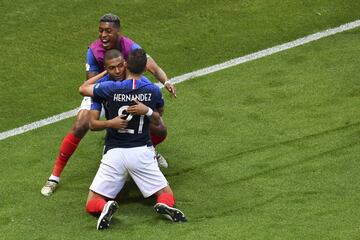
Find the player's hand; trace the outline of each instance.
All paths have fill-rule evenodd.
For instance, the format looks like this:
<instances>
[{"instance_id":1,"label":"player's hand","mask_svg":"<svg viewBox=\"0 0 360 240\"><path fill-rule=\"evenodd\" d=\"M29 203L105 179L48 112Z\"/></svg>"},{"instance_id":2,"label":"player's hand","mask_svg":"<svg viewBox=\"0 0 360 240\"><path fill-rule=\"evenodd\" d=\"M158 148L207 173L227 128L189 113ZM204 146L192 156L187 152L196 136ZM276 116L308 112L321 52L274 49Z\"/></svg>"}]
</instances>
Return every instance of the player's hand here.
<instances>
[{"instance_id":1,"label":"player's hand","mask_svg":"<svg viewBox=\"0 0 360 240\"><path fill-rule=\"evenodd\" d=\"M112 119L107 121L109 125L110 128L121 129L123 129L127 127L128 123L127 121L123 119L118 116L119 117L116 117Z\"/></svg>"},{"instance_id":2,"label":"player's hand","mask_svg":"<svg viewBox=\"0 0 360 240\"><path fill-rule=\"evenodd\" d=\"M137 104L128 107L127 110L128 113L134 115L144 115L148 112L149 108L150 107L148 107L142 103L137 100L135 100L133 101Z\"/></svg>"},{"instance_id":3,"label":"player's hand","mask_svg":"<svg viewBox=\"0 0 360 240\"><path fill-rule=\"evenodd\" d=\"M172 95L172 96L176 97L176 89L174 85L174 83L173 85L170 81L166 81L164 85L168 92L169 91Z\"/></svg>"}]
</instances>

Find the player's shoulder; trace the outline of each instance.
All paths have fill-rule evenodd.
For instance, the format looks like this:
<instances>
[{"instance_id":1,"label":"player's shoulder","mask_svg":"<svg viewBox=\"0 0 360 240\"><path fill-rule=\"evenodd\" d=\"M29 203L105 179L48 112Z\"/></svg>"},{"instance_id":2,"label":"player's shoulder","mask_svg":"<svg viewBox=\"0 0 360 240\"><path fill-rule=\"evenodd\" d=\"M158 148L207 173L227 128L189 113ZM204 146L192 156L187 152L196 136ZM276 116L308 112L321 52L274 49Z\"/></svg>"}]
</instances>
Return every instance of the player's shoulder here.
<instances>
[{"instance_id":1,"label":"player's shoulder","mask_svg":"<svg viewBox=\"0 0 360 240\"><path fill-rule=\"evenodd\" d=\"M142 76L140 80L141 84L149 89L151 89L155 91L160 91L160 89L157 85L150 81L147 77L143 76Z\"/></svg>"},{"instance_id":2,"label":"player's shoulder","mask_svg":"<svg viewBox=\"0 0 360 240\"><path fill-rule=\"evenodd\" d=\"M104 78L104 77L100 79L95 83L94 88L95 89L111 89L116 87L116 83L115 81L111 81L107 78Z\"/></svg>"},{"instance_id":3,"label":"player's shoulder","mask_svg":"<svg viewBox=\"0 0 360 240\"><path fill-rule=\"evenodd\" d=\"M97 39L95 40L89 44L89 48L91 49L93 47L98 46L102 46L101 40L99 39Z\"/></svg>"},{"instance_id":4,"label":"player's shoulder","mask_svg":"<svg viewBox=\"0 0 360 240\"><path fill-rule=\"evenodd\" d=\"M99 79L97 82L98 83L110 81L112 81L109 74L106 74L106 75Z\"/></svg>"},{"instance_id":5,"label":"player's shoulder","mask_svg":"<svg viewBox=\"0 0 360 240\"><path fill-rule=\"evenodd\" d=\"M122 36L121 39L122 43L123 41L123 45L124 45L128 44L126 45L130 46L130 49L131 51L137 49L141 49L141 46L132 39L126 36Z\"/></svg>"},{"instance_id":6,"label":"player's shoulder","mask_svg":"<svg viewBox=\"0 0 360 240\"><path fill-rule=\"evenodd\" d=\"M123 41L127 41L132 43L133 42L134 42L130 37L122 35L121 38Z\"/></svg>"},{"instance_id":7,"label":"player's shoulder","mask_svg":"<svg viewBox=\"0 0 360 240\"><path fill-rule=\"evenodd\" d=\"M140 81L146 84L152 84L152 83L146 76L142 75Z\"/></svg>"}]
</instances>

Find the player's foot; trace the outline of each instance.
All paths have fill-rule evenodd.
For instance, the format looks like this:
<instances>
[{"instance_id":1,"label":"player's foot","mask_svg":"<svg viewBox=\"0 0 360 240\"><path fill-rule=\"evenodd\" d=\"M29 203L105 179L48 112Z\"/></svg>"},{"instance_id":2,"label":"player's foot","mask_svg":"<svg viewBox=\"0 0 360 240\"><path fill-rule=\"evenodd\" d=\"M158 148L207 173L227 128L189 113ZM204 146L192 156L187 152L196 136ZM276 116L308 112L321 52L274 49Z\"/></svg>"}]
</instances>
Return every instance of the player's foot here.
<instances>
[{"instance_id":1,"label":"player's foot","mask_svg":"<svg viewBox=\"0 0 360 240\"><path fill-rule=\"evenodd\" d=\"M47 197L51 196L54 192L58 184L59 183L53 180L48 180L43 187L42 186L41 193L42 195Z\"/></svg>"},{"instance_id":2,"label":"player's foot","mask_svg":"<svg viewBox=\"0 0 360 240\"><path fill-rule=\"evenodd\" d=\"M155 211L170 220L176 222L186 222L187 220L183 212L182 213L179 209L170 207L165 204L161 203L157 203L154 207Z\"/></svg>"},{"instance_id":3,"label":"player's foot","mask_svg":"<svg viewBox=\"0 0 360 240\"><path fill-rule=\"evenodd\" d=\"M119 207L116 201L108 201L104 207L102 212L98 220L97 226L97 230L101 230L106 229L109 227L113 214L117 211Z\"/></svg>"},{"instance_id":4,"label":"player's foot","mask_svg":"<svg viewBox=\"0 0 360 240\"><path fill-rule=\"evenodd\" d=\"M156 157L158 164L159 167L162 168L168 168L168 164L167 161L160 153L156 152Z\"/></svg>"}]
</instances>

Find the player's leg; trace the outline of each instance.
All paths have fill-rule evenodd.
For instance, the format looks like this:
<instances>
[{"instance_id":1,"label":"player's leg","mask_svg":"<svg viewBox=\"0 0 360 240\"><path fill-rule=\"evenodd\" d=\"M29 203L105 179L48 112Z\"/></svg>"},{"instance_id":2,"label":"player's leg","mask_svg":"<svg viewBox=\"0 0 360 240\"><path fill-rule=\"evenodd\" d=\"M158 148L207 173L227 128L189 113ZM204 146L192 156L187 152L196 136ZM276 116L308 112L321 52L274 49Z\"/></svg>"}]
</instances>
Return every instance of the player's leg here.
<instances>
[{"instance_id":1,"label":"player's leg","mask_svg":"<svg viewBox=\"0 0 360 240\"><path fill-rule=\"evenodd\" d=\"M163 142L166 139L167 135L167 128L164 123L162 119L161 120L160 124L157 125L153 123L150 124L150 134L152 142L155 148L158 144L159 144Z\"/></svg>"},{"instance_id":2,"label":"player's leg","mask_svg":"<svg viewBox=\"0 0 360 240\"><path fill-rule=\"evenodd\" d=\"M95 216L99 216L104 208L104 207L109 199L108 199L105 197L90 190L88 196L86 204L86 211L90 214Z\"/></svg>"},{"instance_id":3,"label":"player's leg","mask_svg":"<svg viewBox=\"0 0 360 240\"><path fill-rule=\"evenodd\" d=\"M180 210L175 208L175 198L171 189L166 179L160 170L157 164L154 153L148 147L144 146L145 147L138 147L130 149L125 149L124 151L126 154L126 168L128 169L129 173L140 190L145 198L149 197L155 194L157 198L157 202L154 208L158 213L163 215L169 219L176 222L181 221L186 221L186 217Z\"/></svg>"},{"instance_id":4,"label":"player's leg","mask_svg":"<svg viewBox=\"0 0 360 240\"><path fill-rule=\"evenodd\" d=\"M77 115L73 126L70 133L67 134L63 140L60 149L59 154L57 157L53 170L52 175L60 178L62 172L68 161L77 148L81 140L87 132L89 128L89 110L81 110Z\"/></svg>"},{"instance_id":5,"label":"player's leg","mask_svg":"<svg viewBox=\"0 0 360 240\"><path fill-rule=\"evenodd\" d=\"M153 123L150 124L150 137L153 144L154 148L165 140L167 136L167 129L162 119L161 120L160 124L157 125ZM159 166L165 168L169 167L168 166L167 160L159 153L156 150L156 156L158 163Z\"/></svg>"},{"instance_id":6,"label":"player's leg","mask_svg":"<svg viewBox=\"0 0 360 240\"><path fill-rule=\"evenodd\" d=\"M175 208L176 200L171 189L169 185L155 193L156 199L156 203L154 207L155 211L159 214L163 215L166 218L172 221L177 222L186 222L187 220L184 213L180 210L177 208Z\"/></svg>"},{"instance_id":7,"label":"player's leg","mask_svg":"<svg viewBox=\"0 0 360 240\"><path fill-rule=\"evenodd\" d=\"M111 149L104 155L98 170L94 179L90 187L90 191L88 197L86 208L87 212L93 215L100 215L97 222L97 229L102 230L108 228L111 222L112 217L119 207L117 203L112 199L115 199L117 195L123 187L127 178L127 172L123 165L122 157L121 152L119 153L118 149Z\"/></svg>"},{"instance_id":8,"label":"player's leg","mask_svg":"<svg viewBox=\"0 0 360 240\"><path fill-rule=\"evenodd\" d=\"M87 132L89 128L89 112L91 104L91 98L85 97L83 100L79 111L70 133L65 136L60 147L59 153L56 159L53 169L52 173L48 179L48 180L44 186L41 190L41 193L45 196L51 196L55 190L60 180L61 174L70 158L77 148L81 140Z\"/></svg>"},{"instance_id":9,"label":"player's leg","mask_svg":"<svg viewBox=\"0 0 360 240\"><path fill-rule=\"evenodd\" d=\"M108 228L110 224L111 220L113 216L117 211L119 207L116 201L112 200L110 200L107 198L97 193L90 190L89 192L87 201L86 206L86 211L90 214L95 216L99 216L97 227L98 230L102 230Z\"/></svg>"}]
</instances>

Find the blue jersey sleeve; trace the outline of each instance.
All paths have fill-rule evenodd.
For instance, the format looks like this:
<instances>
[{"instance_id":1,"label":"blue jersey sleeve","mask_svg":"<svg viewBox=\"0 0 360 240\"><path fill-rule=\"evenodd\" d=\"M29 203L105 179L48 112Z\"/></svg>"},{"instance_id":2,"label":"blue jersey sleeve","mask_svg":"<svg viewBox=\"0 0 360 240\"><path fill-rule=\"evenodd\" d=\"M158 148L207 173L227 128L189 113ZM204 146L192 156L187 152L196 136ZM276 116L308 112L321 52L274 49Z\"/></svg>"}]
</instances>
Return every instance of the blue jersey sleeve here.
<instances>
[{"instance_id":1,"label":"blue jersey sleeve","mask_svg":"<svg viewBox=\"0 0 360 240\"><path fill-rule=\"evenodd\" d=\"M113 81L110 79L110 75L108 74L106 74L106 75L99 79L96 83L99 83L109 81Z\"/></svg>"},{"instance_id":2,"label":"blue jersey sleeve","mask_svg":"<svg viewBox=\"0 0 360 240\"><path fill-rule=\"evenodd\" d=\"M160 90L160 88L155 85L154 86L155 90L154 92L155 96L154 100L155 98L155 108L160 108L164 107L164 100L162 94Z\"/></svg>"},{"instance_id":3,"label":"blue jersey sleeve","mask_svg":"<svg viewBox=\"0 0 360 240\"><path fill-rule=\"evenodd\" d=\"M96 98L92 98L91 106L90 110L96 110L100 112L101 112L102 108L102 104L100 99Z\"/></svg>"},{"instance_id":4,"label":"blue jersey sleeve","mask_svg":"<svg viewBox=\"0 0 360 240\"><path fill-rule=\"evenodd\" d=\"M100 69L97 62L95 57L92 52L90 48L88 48L86 59L86 71L89 72L100 72Z\"/></svg>"},{"instance_id":5,"label":"blue jersey sleeve","mask_svg":"<svg viewBox=\"0 0 360 240\"><path fill-rule=\"evenodd\" d=\"M94 110L101 111L102 107L102 98L98 97L99 96L94 96L92 99L91 106L91 110ZM107 75L106 75L98 80L97 83L103 83L101 82L111 81L110 76L108 73Z\"/></svg>"},{"instance_id":6,"label":"blue jersey sleeve","mask_svg":"<svg viewBox=\"0 0 360 240\"><path fill-rule=\"evenodd\" d=\"M136 49L141 49L141 48L137 43L133 42L131 46L131 51L132 51Z\"/></svg>"},{"instance_id":7,"label":"blue jersey sleeve","mask_svg":"<svg viewBox=\"0 0 360 240\"><path fill-rule=\"evenodd\" d=\"M93 94L95 99L101 99L106 100L113 92L116 87L116 83L113 81L106 81L104 82L97 83L94 85Z\"/></svg>"}]
</instances>

